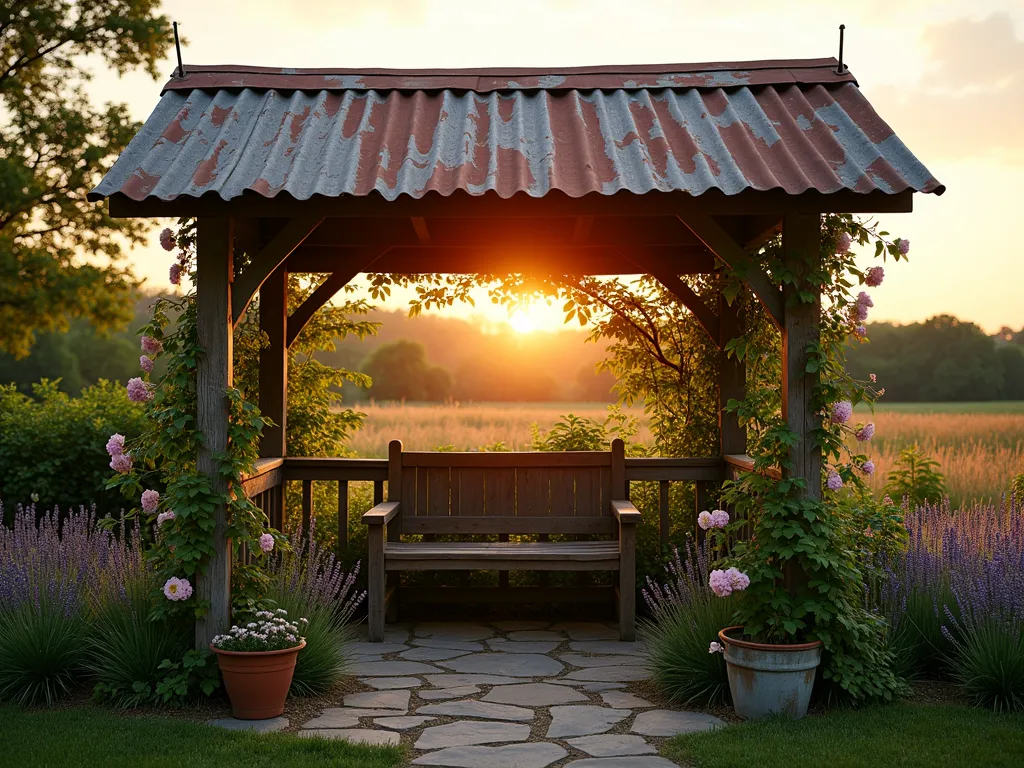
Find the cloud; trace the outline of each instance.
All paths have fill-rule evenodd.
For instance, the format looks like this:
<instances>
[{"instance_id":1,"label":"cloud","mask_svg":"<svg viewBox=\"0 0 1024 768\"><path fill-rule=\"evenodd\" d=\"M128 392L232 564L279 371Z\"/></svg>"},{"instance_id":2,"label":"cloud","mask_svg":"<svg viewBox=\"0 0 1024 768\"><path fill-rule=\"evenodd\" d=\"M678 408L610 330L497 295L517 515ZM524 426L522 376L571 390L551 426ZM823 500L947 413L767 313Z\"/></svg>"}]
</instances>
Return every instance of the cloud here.
<instances>
[{"instance_id":1,"label":"cloud","mask_svg":"<svg viewBox=\"0 0 1024 768\"><path fill-rule=\"evenodd\" d=\"M982 20L960 19L926 29L921 40L928 52L927 68L919 82L911 86L879 88L867 94L908 145L927 163L939 159L980 159L1013 164L1024 164L1024 41L1018 38L1009 14L997 13Z\"/></svg>"}]
</instances>

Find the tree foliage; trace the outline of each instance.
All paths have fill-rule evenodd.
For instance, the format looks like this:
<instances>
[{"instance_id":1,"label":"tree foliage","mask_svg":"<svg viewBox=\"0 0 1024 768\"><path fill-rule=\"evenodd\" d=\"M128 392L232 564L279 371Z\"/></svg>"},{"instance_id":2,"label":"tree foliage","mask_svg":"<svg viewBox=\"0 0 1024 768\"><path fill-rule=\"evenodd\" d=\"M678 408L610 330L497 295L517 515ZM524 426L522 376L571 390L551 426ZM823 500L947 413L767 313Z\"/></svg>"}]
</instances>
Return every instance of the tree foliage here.
<instances>
[{"instance_id":1,"label":"tree foliage","mask_svg":"<svg viewBox=\"0 0 1024 768\"><path fill-rule=\"evenodd\" d=\"M445 369L427 364L424 346L415 342L401 340L378 348L369 356L364 366L364 371L372 381L369 391L370 396L378 400L397 400L443 402L450 398L452 390L451 376Z\"/></svg>"},{"instance_id":2,"label":"tree foliage","mask_svg":"<svg viewBox=\"0 0 1024 768\"><path fill-rule=\"evenodd\" d=\"M158 13L160 0L10 0L0 7L0 112L5 116L0 131L0 350L21 357L27 355L37 331L66 330L69 318L87 318L102 330L122 325L130 318L130 291L136 282L122 262L123 245L141 243L148 225L138 220L110 218L105 206L88 202L84 195L97 183L138 129L124 104L91 105L84 88L91 75L82 65L83 57L94 57L121 74L140 67L156 78L158 62L169 44L169 20Z\"/></svg>"}]
</instances>

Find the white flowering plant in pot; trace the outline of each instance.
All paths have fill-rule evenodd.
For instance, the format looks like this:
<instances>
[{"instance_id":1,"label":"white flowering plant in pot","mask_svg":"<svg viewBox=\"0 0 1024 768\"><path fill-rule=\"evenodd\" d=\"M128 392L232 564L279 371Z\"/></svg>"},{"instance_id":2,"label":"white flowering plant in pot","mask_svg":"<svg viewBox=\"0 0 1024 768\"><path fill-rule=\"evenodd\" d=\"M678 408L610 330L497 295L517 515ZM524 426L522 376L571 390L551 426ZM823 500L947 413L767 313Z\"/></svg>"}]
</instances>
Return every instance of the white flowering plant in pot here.
<instances>
[{"instance_id":1,"label":"white flowering plant in pot","mask_svg":"<svg viewBox=\"0 0 1024 768\"><path fill-rule=\"evenodd\" d=\"M254 613L254 620L242 626L234 625L227 633L214 637L213 644L219 650L235 652L260 652L284 650L301 646L305 638L300 634L308 623L307 618L299 618L293 621L289 619L284 609L278 609L274 611L264 610Z\"/></svg>"}]
</instances>

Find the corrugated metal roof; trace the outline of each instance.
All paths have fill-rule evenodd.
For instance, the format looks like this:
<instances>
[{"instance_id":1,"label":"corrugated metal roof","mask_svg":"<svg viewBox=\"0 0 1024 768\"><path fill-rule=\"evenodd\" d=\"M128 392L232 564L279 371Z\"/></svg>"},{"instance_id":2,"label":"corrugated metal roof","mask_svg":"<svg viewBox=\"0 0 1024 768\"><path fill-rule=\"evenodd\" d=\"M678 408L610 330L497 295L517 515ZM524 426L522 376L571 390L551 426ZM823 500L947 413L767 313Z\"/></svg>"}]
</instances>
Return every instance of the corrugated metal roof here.
<instances>
[{"instance_id":1,"label":"corrugated metal roof","mask_svg":"<svg viewBox=\"0 0 1024 768\"><path fill-rule=\"evenodd\" d=\"M186 67L191 74L167 89L145 125L90 197L96 200L119 193L137 201L151 196L162 200L213 193L227 201L249 190L269 198L282 193L297 197L380 194L391 201L403 193L418 198L433 190L445 196L461 190L477 196L493 190L504 199L522 191L537 198L555 189L575 198L590 193L684 191L697 196L712 188L731 195L745 190L830 193L840 191L898 193L908 190L941 193L944 189L875 112L847 73L824 82L725 83L718 77L696 87L677 83L713 70L681 74L670 67L560 74L566 81L525 89L525 72L415 73L380 75L406 84L366 89L370 74L324 86L331 74L199 70ZM820 59L805 67L729 66L716 72L756 74L822 70ZM493 87L468 90L455 86L460 78L488 78ZM565 86L571 76L593 84L613 76L618 87ZM673 87L628 85L623 77L637 78L636 83L676 77ZM191 78L214 78L208 87L184 86ZM320 85L301 85L309 77L320 78ZM517 87L508 86L508 76L521 78ZM278 77L293 84L268 86ZM417 88L417 77L432 85Z\"/></svg>"}]
</instances>

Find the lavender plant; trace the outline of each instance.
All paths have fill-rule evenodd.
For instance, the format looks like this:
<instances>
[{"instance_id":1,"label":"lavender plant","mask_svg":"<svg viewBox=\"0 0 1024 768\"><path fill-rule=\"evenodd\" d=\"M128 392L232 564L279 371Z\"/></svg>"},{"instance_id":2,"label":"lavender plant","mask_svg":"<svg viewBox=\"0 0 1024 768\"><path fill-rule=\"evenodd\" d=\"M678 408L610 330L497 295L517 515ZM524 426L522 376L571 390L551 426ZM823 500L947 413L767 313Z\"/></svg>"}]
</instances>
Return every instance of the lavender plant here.
<instances>
[{"instance_id":1,"label":"lavender plant","mask_svg":"<svg viewBox=\"0 0 1024 768\"><path fill-rule=\"evenodd\" d=\"M649 577L642 594L654 618L641 624L641 632L648 648L648 666L655 681L672 701L681 705L729 703L729 690L725 664L714 640L719 630L733 623L735 606L731 598L718 598L708 587L713 561L709 540L699 545L690 540L684 546L682 556L676 548L666 566L667 581L660 585Z\"/></svg>"},{"instance_id":2,"label":"lavender plant","mask_svg":"<svg viewBox=\"0 0 1024 768\"><path fill-rule=\"evenodd\" d=\"M282 548L271 557L268 566L269 581L267 598L290 615L306 617L309 622L302 628L308 644L299 652L291 692L300 695L311 695L328 689L342 677L347 661L347 645L351 635L348 623L366 595L354 589L359 571L358 563L347 573L335 555L317 544L315 524L307 534L299 528L289 536L290 547Z\"/></svg>"}]
</instances>

